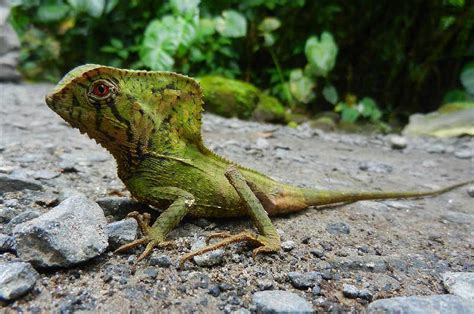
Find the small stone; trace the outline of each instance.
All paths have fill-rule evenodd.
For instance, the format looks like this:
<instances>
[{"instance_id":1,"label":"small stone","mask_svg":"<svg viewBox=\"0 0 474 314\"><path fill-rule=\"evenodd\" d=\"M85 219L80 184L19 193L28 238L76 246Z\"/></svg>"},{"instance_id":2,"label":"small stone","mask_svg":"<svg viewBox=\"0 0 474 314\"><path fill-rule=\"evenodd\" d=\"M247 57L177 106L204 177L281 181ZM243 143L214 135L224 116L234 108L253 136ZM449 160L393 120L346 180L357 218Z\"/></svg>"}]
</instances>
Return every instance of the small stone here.
<instances>
[{"instance_id":1,"label":"small stone","mask_svg":"<svg viewBox=\"0 0 474 314\"><path fill-rule=\"evenodd\" d=\"M326 231L333 235L342 234L350 234L350 229L348 225L342 222L337 222L339 223L331 223L327 224L326 229Z\"/></svg>"},{"instance_id":2,"label":"small stone","mask_svg":"<svg viewBox=\"0 0 474 314\"><path fill-rule=\"evenodd\" d=\"M458 296L447 294L449 295L416 296L406 297L397 297L385 299L380 299L373 302L367 307L367 313L411 313L415 314L428 313L473 313L474 303Z\"/></svg>"},{"instance_id":3,"label":"small stone","mask_svg":"<svg viewBox=\"0 0 474 314\"><path fill-rule=\"evenodd\" d=\"M258 137L260 138L257 138L255 147L258 149L265 149L269 147L269 141L264 138Z\"/></svg>"},{"instance_id":4,"label":"small stone","mask_svg":"<svg viewBox=\"0 0 474 314\"><path fill-rule=\"evenodd\" d=\"M467 192L469 196L474 197L474 185L472 185L468 187Z\"/></svg>"},{"instance_id":5,"label":"small stone","mask_svg":"<svg viewBox=\"0 0 474 314\"><path fill-rule=\"evenodd\" d=\"M194 261L197 265L205 267L209 267L220 264L222 262L223 258L224 250L222 249L218 249L206 253L201 255L195 256L193 258ZM204 247L208 244L202 239L198 239L191 247L191 251L194 251Z\"/></svg>"},{"instance_id":6,"label":"small stone","mask_svg":"<svg viewBox=\"0 0 474 314\"><path fill-rule=\"evenodd\" d=\"M447 272L442 275L443 283L446 288L450 293L458 296L468 300L474 301L474 272Z\"/></svg>"},{"instance_id":7,"label":"small stone","mask_svg":"<svg viewBox=\"0 0 474 314\"><path fill-rule=\"evenodd\" d=\"M159 271L156 269L152 267L147 267L143 272L144 275L150 279L156 279L158 275Z\"/></svg>"},{"instance_id":8,"label":"small stone","mask_svg":"<svg viewBox=\"0 0 474 314\"><path fill-rule=\"evenodd\" d=\"M318 286L314 286L311 291L311 292L313 296L317 296L321 295L321 290L320 286L316 285Z\"/></svg>"},{"instance_id":9,"label":"small stone","mask_svg":"<svg viewBox=\"0 0 474 314\"><path fill-rule=\"evenodd\" d=\"M5 230L7 233L11 233L16 226L20 224L28 221L38 217L40 216L39 212L32 210L28 210L26 211L21 213L16 216L6 225Z\"/></svg>"},{"instance_id":10,"label":"small stone","mask_svg":"<svg viewBox=\"0 0 474 314\"><path fill-rule=\"evenodd\" d=\"M152 256L149 261L149 264L152 266L158 266L163 268L167 268L171 266L172 265L172 261L169 256L165 255L161 255L159 256Z\"/></svg>"},{"instance_id":11,"label":"small stone","mask_svg":"<svg viewBox=\"0 0 474 314\"><path fill-rule=\"evenodd\" d=\"M215 297L218 297L220 295L221 291L218 285L215 285L208 289L209 294Z\"/></svg>"},{"instance_id":12,"label":"small stone","mask_svg":"<svg viewBox=\"0 0 474 314\"><path fill-rule=\"evenodd\" d=\"M348 298L352 298L353 299L358 297L359 295L359 291L355 286L347 284L344 284L343 287L343 295Z\"/></svg>"},{"instance_id":13,"label":"small stone","mask_svg":"<svg viewBox=\"0 0 474 314\"><path fill-rule=\"evenodd\" d=\"M430 153L442 154L442 153L446 152L446 148L443 144L439 143L435 143L437 144L430 145L427 149L427 152Z\"/></svg>"},{"instance_id":14,"label":"small stone","mask_svg":"<svg viewBox=\"0 0 474 314\"><path fill-rule=\"evenodd\" d=\"M16 175L6 175L0 174L0 194L8 192L12 192L24 190L26 189L31 190L42 190L42 186L38 181L34 180L28 179L24 177Z\"/></svg>"},{"instance_id":15,"label":"small stone","mask_svg":"<svg viewBox=\"0 0 474 314\"><path fill-rule=\"evenodd\" d=\"M196 220L193 223L198 226L202 228L204 228L210 225L211 223L210 221L204 218L200 218Z\"/></svg>"},{"instance_id":16,"label":"small stone","mask_svg":"<svg viewBox=\"0 0 474 314\"><path fill-rule=\"evenodd\" d=\"M13 262L7 263L0 264L0 300L8 301L13 300L23 295L31 290L39 276L35 269L28 263L22 262Z\"/></svg>"},{"instance_id":17,"label":"small stone","mask_svg":"<svg viewBox=\"0 0 474 314\"><path fill-rule=\"evenodd\" d=\"M360 170L374 173L385 174L390 173L393 171L393 167L389 165L381 163L371 162L362 162L358 165Z\"/></svg>"},{"instance_id":18,"label":"small stone","mask_svg":"<svg viewBox=\"0 0 474 314\"><path fill-rule=\"evenodd\" d=\"M252 297L253 303L255 305L257 313L273 313L277 314L288 313L292 313L305 314L314 313L311 304L303 298L294 293L285 291L277 290L272 290L268 291L262 291L254 293Z\"/></svg>"},{"instance_id":19,"label":"small stone","mask_svg":"<svg viewBox=\"0 0 474 314\"><path fill-rule=\"evenodd\" d=\"M360 289L358 293L358 297L365 300L372 301L373 297L373 295L371 291L367 289Z\"/></svg>"},{"instance_id":20,"label":"small stone","mask_svg":"<svg viewBox=\"0 0 474 314\"><path fill-rule=\"evenodd\" d=\"M289 272L288 275L289 280L293 287L297 288L298 289L306 289L320 284L322 280L322 275L318 272L313 272L308 272L304 273L300 272Z\"/></svg>"},{"instance_id":21,"label":"small stone","mask_svg":"<svg viewBox=\"0 0 474 314\"><path fill-rule=\"evenodd\" d=\"M16 209L9 207L3 207L1 208L0 209L0 223L7 223L16 216L20 213L18 209Z\"/></svg>"},{"instance_id":22,"label":"small stone","mask_svg":"<svg viewBox=\"0 0 474 314\"><path fill-rule=\"evenodd\" d=\"M106 232L108 236L108 240L110 248L114 249L118 248L123 245L129 243L137 238L138 229L138 225L135 219L130 218L108 224L106 227Z\"/></svg>"},{"instance_id":23,"label":"small stone","mask_svg":"<svg viewBox=\"0 0 474 314\"><path fill-rule=\"evenodd\" d=\"M76 264L97 256L104 252L108 245L107 236L105 230L106 220L102 210L97 204L82 196L75 196L67 199L42 216L16 226L14 230L14 234L17 245L17 253L22 260L29 261L36 265L43 267L68 266Z\"/></svg>"},{"instance_id":24,"label":"small stone","mask_svg":"<svg viewBox=\"0 0 474 314\"><path fill-rule=\"evenodd\" d=\"M461 149L463 150L458 150L454 152L454 156L460 159L471 159L473 155L473 154L472 150L468 149Z\"/></svg>"},{"instance_id":25,"label":"small stone","mask_svg":"<svg viewBox=\"0 0 474 314\"><path fill-rule=\"evenodd\" d=\"M272 281L267 279L259 279L261 280L257 280L257 288L260 290L269 290L273 288L273 286L274 286Z\"/></svg>"},{"instance_id":26,"label":"small stone","mask_svg":"<svg viewBox=\"0 0 474 314\"><path fill-rule=\"evenodd\" d=\"M286 252L288 252L294 249L295 247L295 242L290 240L286 241L285 241L281 243L281 248Z\"/></svg>"},{"instance_id":27,"label":"small stone","mask_svg":"<svg viewBox=\"0 0 474 314\"><path fill-rule=\"evenodd\" d=\"M62 173L54 171L46 169L44 169L42 170L36 171L33 176L35 179L44 180L49 180L57 177Z\"/></svg>"},{"instance_id":28,"label":"small stone","mask_svg":"<svg viewBox=\"0 0 474 314\"><path fill-rule=\"evenodd\" d=\"M401 136L395 135L394 135L390 137L390 144L392 149L402 149L406 148L407 144L407 142L406 138Z\"/></svg>"},{"instance_id":29,"label":"small stone","mask_svg":"<svg viewBox=\"0 0 474 314\"><path fill-rule=\"evenodd\" d=\"M104 216L112 216L118 219L123 219L129 213L133 211L145 212L151 210L148 206L142 203L136 201L127 197L105 197L97 200L97 204L101 207L104 212Z\"/></svg>"},{"instance_id":30,"label":"small stone","mask_svg":"<svg viewBox=\"0 0 474 314\"><path fill-rule=\"evenodd\" d=\"M311 249L310 252L312 255L318 258L320 258L324 257L324 251L323 251L319 249Z\"/></svg>"},{"instance_id":31,"label":"small stone","mask_svg":"<svg viewBox=\"0 0 474 314\"><path fill-rule=\"evenodd\" d=\"M0 234L0 253L5 252L12 252L16 251L16 246L14 238L5 234Z\"/></svg>"}]
</instances>

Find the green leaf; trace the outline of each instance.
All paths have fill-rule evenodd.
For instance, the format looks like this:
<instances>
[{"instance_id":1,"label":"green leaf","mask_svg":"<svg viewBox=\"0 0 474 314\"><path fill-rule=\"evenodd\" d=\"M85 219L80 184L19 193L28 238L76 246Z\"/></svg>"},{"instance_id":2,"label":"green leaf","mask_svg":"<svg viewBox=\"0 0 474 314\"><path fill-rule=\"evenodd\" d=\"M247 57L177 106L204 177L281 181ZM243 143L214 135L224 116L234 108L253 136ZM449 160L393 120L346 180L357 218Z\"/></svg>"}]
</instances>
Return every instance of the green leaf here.
<instances>
[{"instance_id":1,"label":"green leaf","mask_svg":"<svg viewBox=\"0 0 474 314\"><path fill-rule=\"evenodd\" d=\"M187 21L183 18L179 16L176 17L167 15L160 20L155 20L150 23L145 31L143 42L139 52L141 60L144 64L154 70L171 70L174 64L174 56L178 54L182 54L188 50L196 35L196 30L194 24ZM163 58L163 60L158 59Z\"/></svg>"},{"instance_id":2,"label":"green leaf","mask_svg":"<svg viewBox=\"0 0 474 314\"><path fill-rule=\"evenodd\" d=\"M47 5L42 5L38 8L37 17L40 22L45 23L55 22L60 20L64 18L68 13L70 9L70 7L64 4L45 4Z\"/></svg>"},{"instance_id":3,"label":"green leaf","mask_svg":"<svg viewBox=\"0 0 474 314\"><path fill-rule=\"evenodd\" d=\"M300 102L304 103L308 103L314 99L315 95L313 91L315 85L314 81L310 78L304 75L302 69L295 69L290 72L290 76L289 85L291 94Z\"/></svg>"},{"instance_id":4,"label":"green leaf","mask_svg":"<svg viewBox=\"0 0 474 314\"><path fill-rule=\"evenodd\" d=\"M319 39L315 36L310 37L307 41L305 47L305 53L313 75L317 76L321 76L325 77L334 67L338 51L338 48L335 42L331 33L327 32L323 32Z\"/></svg>"},{"instance_id":5,"label":"green leaf","mask_svg":"<svg viewBox=\"0 0 474 314\"><path fill-rule=\"evenodd\" d=\"M263 33L269 33L277 29L281 26L281 23L279 19L271 17L267 17L258 25L258 29Z\"/></svg>"},{"instance_id":6,"label":"green leaf","mask_svg":"<svg viewBox=\"0 0 474 314\"><path fill-rule=\"evenodd\" d=\"M197 30L197 36L201 37L202 38L210 36L214 34L216 30L215 21L212 19L203 18L199 20L199 24Z\"/></svg>"},{"instance_id":7,"label":"green leaf","mask_svg":"<svg viewBox=\"0 0 474 314\"><path fill-rule=\"evenodd\" d=\"M238 12L233 10L227 10L223 11L221 16L216 18L216 29L221 35L225 37L236 38L243 37L246 35L247 27L247 22L244 16Z\"/></svg>"},{"instance_id":8,"label":"green leaf","mask_svg":"<svg viewBox=\"0 0 474 314\"><path fill-rule=\"evenodd\" d=\"M341 115L341 119L345 122L354 123L358 118L360 114L358 110L352 107L344 107L342 110Z\"/></svg>"},{"instance_id":9,"label":"green leaf","mask_svg":"<svg viewBox=\"0 0 474 314\"><path fill-rule=\"evenodd\" d=\"M464 2L466 1L463 0L447 0L447 3L452 6L461 7L465 6L464 5Z\"/></svg>"},{"instance_id":10,"label":"green leaf","mask_svg":"<svg viewBox=\"0 0 474 314\"><path fill-rule=\"evenodd\" d=\"M272 46L275 42L275 37L270 33L265 33L263 34L264 40L264 46L268 47Z\"/></svg>"},{"instance_id":11,"label":"green leaf","mask_svg":"<svg viewBox=\"0 0 474 314\"><path fill-rule=\"evenodd\" d=\"M333 85L329 84L330 85L326 85L323 89L322 94L325 99L325 100L334 105L335 104L337 103L338 99L338 94L336 89Z\"/></svg>"},{"instance_id":12,"label":"green leaf","mask_svg":"<svg viewBox=\"0 0 474 314\"><path fill-rule=\"evenodd\" d=\"M467 91L469 93L473 95L474 95L474 62L470 62L463 68L460 77L461 82L464 87Z\"/></svg>"},{"instance_id":13,"label":"green leaf","mask_svg":"<svg viewBox=\"0 0 474 314\"><path fill-rule=\"evenodd\" d=\"M200 0L170 0L170 5L173 11L176 16L180 15L186 18L186 19L190 19L197 18L199 15L199 8Z\"/></svg>"},{"instance_id":14,"label":"green leaf","mask_svg":"<svg viewBox=\"0 0 474 314\"><path fill-rule=\"evenodd\" d=\"M67 0L70 6L78 13L85 13L90 16L97 18L103 15L111 12L118 4L119 0Z\"/></svg>"}]
</instances>

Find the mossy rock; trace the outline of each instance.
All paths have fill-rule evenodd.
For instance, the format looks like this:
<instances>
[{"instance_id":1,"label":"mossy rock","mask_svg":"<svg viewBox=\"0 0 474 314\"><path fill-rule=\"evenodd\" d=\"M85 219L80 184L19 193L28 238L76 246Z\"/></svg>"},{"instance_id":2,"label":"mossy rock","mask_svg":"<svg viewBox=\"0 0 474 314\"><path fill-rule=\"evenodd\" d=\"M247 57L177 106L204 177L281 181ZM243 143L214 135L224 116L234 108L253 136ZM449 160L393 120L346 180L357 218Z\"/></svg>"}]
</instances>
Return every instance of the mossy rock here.
<instances>
[{"instance_id":1,"label":"mossy rock","mask_svg":"<svg viewBox=\"0 0 474 314\"><path fill-rule=\"evenodd\" d=\"M216 76L206 76L198 79L204 94L204 108L209 111L225 117L238 117L242 119L247 119L251 118L258 121L275 122L285 122L285 109L281 103L275 98L267 95L251 84L242 81Z\"/></svg>"}]
</instances>

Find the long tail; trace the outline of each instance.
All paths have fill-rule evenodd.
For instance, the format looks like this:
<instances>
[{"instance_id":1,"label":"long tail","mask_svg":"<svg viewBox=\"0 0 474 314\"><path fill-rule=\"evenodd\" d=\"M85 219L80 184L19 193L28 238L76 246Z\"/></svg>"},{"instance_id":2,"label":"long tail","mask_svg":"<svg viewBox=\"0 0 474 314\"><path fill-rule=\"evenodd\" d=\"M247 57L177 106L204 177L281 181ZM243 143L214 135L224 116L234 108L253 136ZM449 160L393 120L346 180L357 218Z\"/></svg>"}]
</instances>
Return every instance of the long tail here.
<instances>
[{"instance_id":1,"label":"long tail","mask_svg":"<svg viewBox=\"0 0 474 314\"><path fill-rule=\"evenodd\" d=\"M468 184L474 183L474 180L467 181L440 189L431 191L424 191L386 192L365 192L343 191L318 190L310 189L303 189L303 194L305 199L305 203L309 206L323 205L364 200L391 199L395 199L414 198L428 196L438 195L449 191Z\"/></svg>"}]
</instances>

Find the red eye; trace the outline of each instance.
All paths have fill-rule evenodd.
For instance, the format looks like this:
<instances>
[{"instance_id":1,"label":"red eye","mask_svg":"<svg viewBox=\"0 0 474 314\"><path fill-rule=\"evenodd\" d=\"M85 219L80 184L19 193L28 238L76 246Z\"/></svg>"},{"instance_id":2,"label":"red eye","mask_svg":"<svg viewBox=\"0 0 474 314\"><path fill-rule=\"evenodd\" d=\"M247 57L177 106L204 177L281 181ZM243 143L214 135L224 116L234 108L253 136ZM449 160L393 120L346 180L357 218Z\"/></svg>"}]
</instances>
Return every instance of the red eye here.
<instances>
[{"instance_id":1,"label":"red eye","mask_svg":"<svg viewBox=\"0 0 474 314\"><path fill-rule=\"evenodd\" d=\"M99 83L94 86L92 91L94 95L98 96L99 97L104 97L108 95L110 91L110 87L103 83Z\"/></svg>"}]
</instances>

